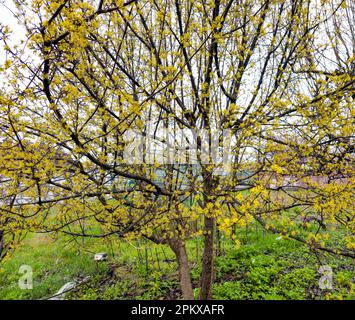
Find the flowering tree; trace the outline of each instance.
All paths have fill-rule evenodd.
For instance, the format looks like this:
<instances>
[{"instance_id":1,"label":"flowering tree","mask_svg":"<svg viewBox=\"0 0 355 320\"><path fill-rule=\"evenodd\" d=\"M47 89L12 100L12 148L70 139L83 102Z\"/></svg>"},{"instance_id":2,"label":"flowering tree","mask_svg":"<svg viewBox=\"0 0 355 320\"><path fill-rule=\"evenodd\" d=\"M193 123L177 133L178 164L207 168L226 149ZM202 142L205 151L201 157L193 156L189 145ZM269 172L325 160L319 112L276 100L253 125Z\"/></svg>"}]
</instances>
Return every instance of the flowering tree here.
<instances>
[{"instance_id":1,"label":"flowering tree","mask_svg":"<svg viewBox=\"0 0 355 320\"><path fill-rule=\"evenodd\" d=\"M27 30L21 42L14 45L10 28L2 25L1 36L6 59L2 67L3 84L0 97L0 172L1 182L0 251L24 230L67 233L74 236L105 237L116 235L130 239L143 236L157 243L168 244L175 253L179 266L180 282L184 298L194 298L186 246L187 239L204 235L204 249L200 282L200 299L210 299L213 276L214 237L216 228L240 243L232 231L255 220L266 229L305 243L312 248L354 257L354 215L351 201L353 180L354 52L354 4L345 0L315 1L260 1L236 0L182 1L178 0L52 1L34 0L27 4L16 0L18 23ZM331 230L341 226L345 231L344 239L334 243Z\"/></svg>"}]
</instances>

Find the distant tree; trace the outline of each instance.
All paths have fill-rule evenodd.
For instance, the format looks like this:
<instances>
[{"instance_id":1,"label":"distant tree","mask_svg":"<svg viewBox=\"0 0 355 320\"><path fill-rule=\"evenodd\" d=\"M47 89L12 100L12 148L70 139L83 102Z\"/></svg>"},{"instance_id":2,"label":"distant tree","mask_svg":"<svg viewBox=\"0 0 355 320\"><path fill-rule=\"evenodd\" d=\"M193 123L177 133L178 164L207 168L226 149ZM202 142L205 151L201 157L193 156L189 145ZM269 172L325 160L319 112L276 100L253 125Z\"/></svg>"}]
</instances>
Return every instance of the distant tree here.
<instances>
[{"instance_id":1,"label":"distant tree","mask_svg":"<svg viewBox=\"0 0 355 320\"><path fill-rule=\"evenodd\" d=\"M0 235L18 234L22 230L41 232L59 232L75 236L106 237L112 235L134 239L143 236L157 243L168 244L175 253L179 267L180 283L184 298L193 299L193 294L186 240L204 235L204 245L199 299L210 299L213 280L214 240L216 228L239 243L233 231L255 220L268 230L303 242L314 249L354 257L353 163L354 71L354 3L342 0L319 1L231 0L185 1L178 0L52 1L33 0L26 3L16 0L18 23L27 29L22 41L15 46L9 26L2 26L1 36L6 57L2 70L3 83L0 96L0 169L2 197L0 201ZM133 158L127 157L127 152L141 137L148 141ZM346 230L343 239L334 241L331 229L341 226ZM187 157L166 161L178 148L186 150ZM219 152L227 149L230 141L231 156Z\"/></svg>"}]
</instances>

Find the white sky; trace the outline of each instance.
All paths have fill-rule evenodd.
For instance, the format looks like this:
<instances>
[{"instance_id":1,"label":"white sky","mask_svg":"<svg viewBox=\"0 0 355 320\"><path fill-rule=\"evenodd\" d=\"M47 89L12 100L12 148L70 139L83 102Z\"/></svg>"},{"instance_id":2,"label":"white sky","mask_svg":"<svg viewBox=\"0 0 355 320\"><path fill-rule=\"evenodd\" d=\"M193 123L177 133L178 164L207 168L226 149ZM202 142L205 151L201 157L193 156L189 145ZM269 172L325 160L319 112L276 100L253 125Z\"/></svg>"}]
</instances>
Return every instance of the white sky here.
<instances>
[{"instance_id":1,"label":"white sky","mask_svg":"<svg viewBox=\"0 0 355 320\"><path fill-rule=\"evenodd\" d=\"M25 33L26 32L24 28L18 24L18 23L13 13L15 12L16 8L12 0L0 0L0 25L6 25L10 27L10 28L13 32L11 39L11 44L19 44L21 39L24 39ZM1 65L6 59L5 53L0 44L0 61Z\"/></svg>"}]
</instances>

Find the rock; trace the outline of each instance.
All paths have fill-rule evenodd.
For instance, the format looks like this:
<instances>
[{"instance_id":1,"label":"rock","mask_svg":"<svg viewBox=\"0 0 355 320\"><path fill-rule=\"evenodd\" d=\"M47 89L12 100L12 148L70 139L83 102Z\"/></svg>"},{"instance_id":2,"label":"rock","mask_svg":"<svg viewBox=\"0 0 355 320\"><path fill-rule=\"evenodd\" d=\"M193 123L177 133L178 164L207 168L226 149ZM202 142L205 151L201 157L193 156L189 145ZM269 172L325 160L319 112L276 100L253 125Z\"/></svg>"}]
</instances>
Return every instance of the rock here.
<instances>
[{"instance_id":1,"label":"rock","mask_svg":"<svg viewBox=\"0 0 355 320\"><path fill-rule=\"evenodd\" d=\"M107 259L107 253L103 252L104 253L96 253L94 257L94 260L97 261L106 261Z\"/></svg>"},{"instance_id":2,"label":"rock","mask_svg":"<svg viewBox=\"0 0 355 320\"><path fill-rule=\"evenodd\" d=\"M47 300L63 300L66 292L67 292L75 288L76 284L75 282L68 282L60 288L56 294L52 297Z\"/></svg>"}]
</instances>

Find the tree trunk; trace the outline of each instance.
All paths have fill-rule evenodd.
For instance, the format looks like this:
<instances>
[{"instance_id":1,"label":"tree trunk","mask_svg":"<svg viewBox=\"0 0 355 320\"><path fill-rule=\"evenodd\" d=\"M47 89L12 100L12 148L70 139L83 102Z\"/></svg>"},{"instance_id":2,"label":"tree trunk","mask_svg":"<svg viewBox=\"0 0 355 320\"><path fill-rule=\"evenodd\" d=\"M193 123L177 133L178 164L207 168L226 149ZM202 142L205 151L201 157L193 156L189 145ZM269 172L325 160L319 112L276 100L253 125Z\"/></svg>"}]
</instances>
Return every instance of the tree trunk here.
<instances>
[{"instance_id":1,"label":"tree trunk","mask_svg":"<svg viewBox=\"0 0 355 320\"><path fill-rule=\"evenodd\" d=\"M175 254L178 262L179 272L179 276L180 284L183 296L183 299L188 300L192 300L194 299L190 269L188 262L188 257L185 244L182 240L178 239L179 240L172 240L168 242L170 242L170 246Z\"/></svg>"},{"instance_id":2,"label":"tree trunk","mask_svg":"<svg viewBox=\"0 0 355 320\"><path fill-rule=\"evenodd\" d=\"M211 290L213 279L213 261L214 251L213 253L214 247L213 249L214 218L210 217L205 217L205 229L206 235L205 233L204 249L202 267L200 286L200 290L199 299L202 300L207 300L211 299Z\"/></svg>"},{"instance_id":3,"label":"tree trunk","mask_svg":"<svg viewBox=\"0 0 355 320\"><path fill-rule=\"evenodd\" d=\"M4 248L3 232L3 231L0 230L0 260L2 256L2 252Z\"/></svg>"}]
</instances>

